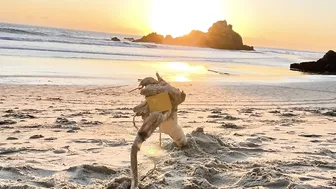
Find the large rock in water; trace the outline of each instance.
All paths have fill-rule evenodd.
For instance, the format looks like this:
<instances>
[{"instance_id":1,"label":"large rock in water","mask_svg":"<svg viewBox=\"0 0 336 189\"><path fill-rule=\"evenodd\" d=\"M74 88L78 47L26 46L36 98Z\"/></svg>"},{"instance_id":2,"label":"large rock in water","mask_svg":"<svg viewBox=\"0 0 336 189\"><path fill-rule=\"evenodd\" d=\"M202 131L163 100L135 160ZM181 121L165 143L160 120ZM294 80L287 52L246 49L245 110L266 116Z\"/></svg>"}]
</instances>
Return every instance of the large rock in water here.
<instances>
[{"instance_id":1,"label":"large rock in water","mask_svg":"<svg viewBox=\"0 0 336 189\"><path fill-rule=\"evenodd\" d=\"M113 41L117 41L117 42L122 40L118 39L120 38L114 37L110 39Z\"/></svg>"},{"instance_id":2,"label":"large rock in water","mask_svg":"<svg viewBox=\"0 0 336 189\"><path fill-rule=\"evenodd\" d=\"M154 32L152 33L151 33L146 36L144 36L140 39L133 41L136 42L145 42L154 43L161 44L163 42L164 38L164 36L156 33Z\"/></svg>"},{"instance_id":3,"label":"large rock in water","mask_svg":"<svg viewBox=\"0 0 336 189\"><path fill-rule=\"evenodd\" d=\"M292 70L305 72L321 74L336 74L336 52L332 51L334 50L329 50L322 58L316 61L310 62L295 63L290 65L290 69Z\"/></svg>"},{"instance_id":4,"label":"large rock in water","mask_svg":"<svg viewBox=\"0 0 336 189\"><path fill-rule=\"evenodd\" d=\"M131 37L125 37L124 39L128 41L129 41L133 42L135 39Z\"/></svg>"},{"instance_id":5,"label":"large rock in water","mask_svg":"<svg viewBox=\"0 0 336 189\"><path fill-rule=\"evenodd\" d=\"M244 50L253 50L253 47L248 47L250 46L243 45L243 40L241 36L232 29L232 25L227 25L227 21L219 21L215 23L209 29L207 35L206 43L205 43L207 47L219 49L223 49Z\"/></svg>"},{"instance_id":6,"label":"large rock in water","mask_svg":"<svg viewBox=\"0 0 336 189\"><path fill-rule=\"evenodd\" d=\"M247 46L243 44L243 40L241 36L232 29L232 25L228 25L226 21L219 21L215 23L209 28L207 33L201 31L195 30L191 31L189 34L179 37L173 38L172 36L168 35L165 37L161 35L156 33L152 33L148 35L134 41L135 42L147 42L160 44L177 45L187 46L206 47L218 49L239 50L254 50L252 46Z\"/></svg>"}]
</instances>

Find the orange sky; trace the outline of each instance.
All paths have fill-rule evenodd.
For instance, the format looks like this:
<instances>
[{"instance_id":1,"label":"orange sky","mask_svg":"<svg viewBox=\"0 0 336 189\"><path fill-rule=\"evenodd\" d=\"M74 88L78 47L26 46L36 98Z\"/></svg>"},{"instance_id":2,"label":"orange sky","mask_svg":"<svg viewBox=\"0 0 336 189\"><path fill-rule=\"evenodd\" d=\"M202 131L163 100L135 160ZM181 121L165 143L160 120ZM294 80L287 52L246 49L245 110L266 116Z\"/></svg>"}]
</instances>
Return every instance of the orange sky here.
<instances>
[{"instance_id":1,"label":"orange sky","mask_svg":"<svg viewBox=\"0 0 336 189\"><path fill-rule=\"evenodd\" d=\"M5 22L58 27L115 33L122 33L143 35L154 30L164 34L177 34L188 33L191 28L205 30L214 22L221 19L226 19L233 26L234 30L242 35L246 44L260 46L324 51L336 48L336 0L330 0L216 0L96 0L1 0L0 13L0 22Z\"/></svg>"}]
</instances>

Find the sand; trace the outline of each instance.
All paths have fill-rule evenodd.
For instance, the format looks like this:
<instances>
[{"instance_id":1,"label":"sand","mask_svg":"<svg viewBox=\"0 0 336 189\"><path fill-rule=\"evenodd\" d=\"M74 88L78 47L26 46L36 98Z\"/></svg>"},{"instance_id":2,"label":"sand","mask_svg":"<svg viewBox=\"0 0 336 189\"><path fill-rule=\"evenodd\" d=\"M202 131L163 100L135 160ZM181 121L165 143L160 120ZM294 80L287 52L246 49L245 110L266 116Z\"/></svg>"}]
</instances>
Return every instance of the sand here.
<instances>
[{"instance_id":1,"label":"sand","mask_svg":"<svg viewBox=\"0 0 336 189\"><path fill-rule=\"evenodd\" d=\"M139 156L140 178L149 173L140 183L140 188L159 188L163 189L174 188L194 189L207 188L262 188L319 189L336 188L336 112L335 83L317 83L272 85L256 84L173 83L187 93L186 102L181 105L178 113L180 123L188 137L188 146L183 149L177 148L167 136L163 135L163 147L159 148L159 135L156 131L150 139L143 144ZM136 92L130 94L126 92L135 87L138 83L129 83L121 86L66 86L44 85L0 85L0 188L117 188L122 189L130 187L130 165L129 156L131 144L136 134L136 130L132 123L132 108L144 99ZM136 124L141 126L141 121L138 117Z\"/></svg>"}]
</instances>

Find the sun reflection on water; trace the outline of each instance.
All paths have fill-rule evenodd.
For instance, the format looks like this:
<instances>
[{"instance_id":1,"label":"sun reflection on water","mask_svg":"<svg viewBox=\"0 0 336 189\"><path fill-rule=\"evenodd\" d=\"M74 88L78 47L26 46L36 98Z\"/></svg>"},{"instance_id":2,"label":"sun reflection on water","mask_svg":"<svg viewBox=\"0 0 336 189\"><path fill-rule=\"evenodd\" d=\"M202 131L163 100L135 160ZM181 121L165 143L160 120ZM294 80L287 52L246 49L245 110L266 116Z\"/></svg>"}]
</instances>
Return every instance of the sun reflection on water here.
<instances>
[{"instance_id":1,"label":"sun reflection on water","mask_svg":"<svg viewBox=\"0 0 336 189\"><path fill-rule=\"evenodd\" d=\"M196 65L190 64L183 62L165 62L167 63L162 63L158 64L158 71L163 74L167 76L169 80L175 81L178 82L187 82L192 81L199 78L207 73L207 69L205 66L201 65Z\"/></svg>"},{"instance_id":2,"label":"sun reflection on water","mask_svg":"<svg viewBox=\"0 0 336 189\"><path fill-rule=\"evenodd\" d=\"M175 77L175 81L178 82L186 82L191 81L188 77L187 75L176 75Z\"/></svg>"}]
</instances>

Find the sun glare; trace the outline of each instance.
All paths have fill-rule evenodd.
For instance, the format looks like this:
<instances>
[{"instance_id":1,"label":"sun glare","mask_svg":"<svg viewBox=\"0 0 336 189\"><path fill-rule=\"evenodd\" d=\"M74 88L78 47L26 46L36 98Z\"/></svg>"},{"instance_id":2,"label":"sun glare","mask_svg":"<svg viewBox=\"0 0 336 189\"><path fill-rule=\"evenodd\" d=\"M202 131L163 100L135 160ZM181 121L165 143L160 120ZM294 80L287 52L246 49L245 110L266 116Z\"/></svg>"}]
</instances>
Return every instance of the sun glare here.
<instances>
[{"instance_id":1,"label":"sun glare","mask_svg":"<svg viewBox=\"0 0 336 189\"><path fill-rule=\"evenodd\" d=\"M207 69L205 66L201 65L196 65L190 64L183 62L165 62L163 63L159 63L155 65L155 69L161 73L167 76L169 81L170 80L180 82L186 82L191 81L205 75L207 73Z\"/></svg>"},{"instance_id":2,"label":"sun glare","mask_svg":"<svg viewBox=\"0 0 336 189\"><path fill-rule=\"evenodd\" d=\"M187 63L181 62L170 62L162 65L162 68L163 66L165 70L168 70L175 73L181 73L198 74L203 74L207 72L207 69L202 65L191 65Z\"/></svg>"},{"instance_id":3,"label":"sun glare","mask_svg":"<svg viewBox=\"0 0 336 189\"><path fill-rule=\"evenodd\" d=\"M219 0L178 0L152 0L151 24L153 31L163 35L171 35L174 37L181 36L188 33L192 30L200 30L206 32L209 27L216 21L225 19L224 16L224 8L223 1Z\"/></svg>"},{"instance_id":4,"label":"sun glare","mask_svg":"<svg viewBox=\"0 0 336 189\"><path fill-rule=\"evenodd\" d=\"M190 80L187 75L176 75L174 79L176 82L186 82L190 81Z\"/></svg>"}]
</instances>

